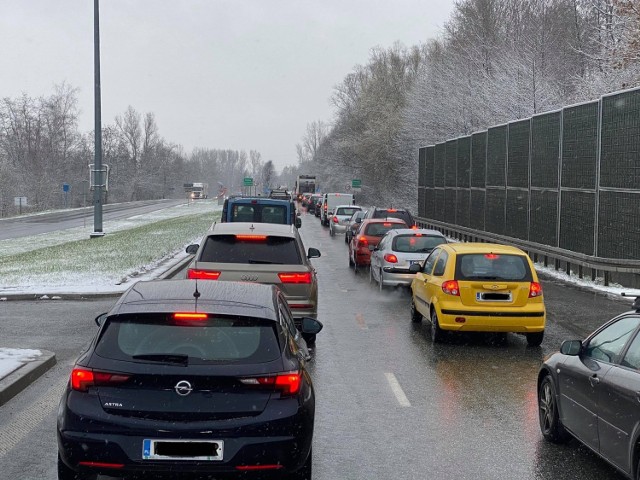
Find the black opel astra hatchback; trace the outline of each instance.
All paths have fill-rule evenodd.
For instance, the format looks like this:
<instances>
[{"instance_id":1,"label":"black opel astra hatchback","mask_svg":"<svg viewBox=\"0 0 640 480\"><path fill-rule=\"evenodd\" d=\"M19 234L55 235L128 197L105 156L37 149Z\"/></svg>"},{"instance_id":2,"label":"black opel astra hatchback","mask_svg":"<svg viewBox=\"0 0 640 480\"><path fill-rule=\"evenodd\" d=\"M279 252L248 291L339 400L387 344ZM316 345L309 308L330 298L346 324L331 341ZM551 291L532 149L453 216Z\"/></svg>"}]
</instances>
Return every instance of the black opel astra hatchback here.
<instances>
[{"instance_id":1,"label":"black opel astra hatchback","mask_svg":"<svg viewBox=\"0 0 640 480\"><path fill-rule=\"evenodd\" d=\"M138 282L125 292L109 312L96 318L100 328L87 350L77 360L59 407L57 425L59 479L94 479L100 474L116 477L180 475L243 478L272 474L279 478L310 479L312 467L311 451L315 406L314 389L305 365L309 358L307 347L295 326L284 296L276 286L234 282L199 282L192 280ZM304 318L301 331L311 334L319 333L323 325L315 319Z\"/></svg>"}]
</instances>

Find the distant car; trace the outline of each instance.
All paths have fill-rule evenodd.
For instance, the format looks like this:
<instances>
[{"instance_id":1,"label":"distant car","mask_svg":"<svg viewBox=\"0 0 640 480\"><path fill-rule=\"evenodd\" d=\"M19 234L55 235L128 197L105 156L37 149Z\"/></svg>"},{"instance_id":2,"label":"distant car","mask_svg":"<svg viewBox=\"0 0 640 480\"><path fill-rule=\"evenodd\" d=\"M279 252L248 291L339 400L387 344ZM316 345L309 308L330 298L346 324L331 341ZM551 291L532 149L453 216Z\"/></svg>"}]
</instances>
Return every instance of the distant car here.
<instances>
[{"instance_id":1,"label":"distant car","mask_svg":"<svg viewBox=\"0 0 640 480\"><path fill-rule=\"evenodd\" d=\"M269 198L275 199L279 199L292 201L292 197L290 192L289 192L285 189L272 189L269 194Z\"/></svg>"},{"instance_id":2,"label":"distant car","mask_svg":"<svg viewBox=\"0 0 640 480\"><path fill-rule=\"evenodd\" d=\"M307 204L307 213L315 215L317 217L319 217L319 211L320 203L322 199L322 195L316 194L312 194L314 195L311 195Z\"/></svg>"},{"instance_id":3,"label":"distant car","mask_svg":"<svg viewBox=\"0 0 640 480\"><path fill-rule=\"evenodd\" d=\"M272 223L290 225L294 225L301 229L302 223L297 213L294 202L288 200L271 198L236 196L228 197L224 202L221 217L221 222L243 222Z\"/></svg>"},{"instance_id":4,"label":"distant car","mask_svg":"<svg viewBox=\"0 0 640 480\"><path fill-rule=\"evenodd\" d=\"M200 245L194 244L187 247L186 252L195 255L187 270L187 278L191 279L225 281L242 281L277 285L283 292L299 328L303 317L317 317L318 299L318 288L316 272L309 259L320 257L320 252L314 248L305 249L298 231L294 226L263 223L237 223L216 223L204 237ZM306 335L305 339L309 343L315 342L315 337Z\"/></svg>"},{"instance_id":5,"label":"distant car","mask_svg":"<svg viewBox=\"0 0 640 480\"><path fill-rule=\"evenodd\" d=\"M371 252L370 267L370 281L376 281L381 291L385 285L394 286L409 286L416 275L408 270L412 264L422 264L432 250L439 245L447 243L446 237L438 231L425 229L395 229L387 232L380 242Z\"/></svg>"},{"instance_id":6,"label":"distant car","mask_svg":"<svg viewBox=\"0 0 640 480\"><path fill-rule=\"evenodd\" d=\"M573 436L631 479L637 479L640 475L640 407L638 403L640 398L640 296L634 302L633 309L610 320L584 340L572 340L563 342L559 352L553 354L544 361L538 376L538 407L540 428L545 439L555 443L565 442Z\"/></svg>"},{"instance_id":7,"label":"distant car","mask_svg":"<svg viewBox=\"0 0 640 480\"><path fill-rule=\"evenodd\" d=\"M330 218L329 227L330 235L333 236L337 233L342 233L346 232L351 216L358 211L362 210L361 206L351 205L339 205L335 207L333 214Z\"/></svg>"},{"instance_id":8,"label":"distant car","mask_svg":"<svg viewBox=\"0 0 640 480\"><path fill-rule=\"evenodd\" d=\"M399 208L391 208L371 207L367 212L365 219L374 218L397 218L403 220L409 227L413 227L415 225L415 221L413 217L409 211L405 209Z\"/></svg>"},{"instance_id":9,"label":"distant car","mask_svg":"<svg viewBox=\"0 0 640 480\"><path fill-rule=\"evenodd\" d=\"M345 234L345 243L348 244L358 228L363 219L366 214L366 210L361 210L354 213L349 220Z\"/></svg>"},{"instance_id":10,"label":"distant car","mask_svg":"<svg viewBox=\"0 0 640 480\"><path fill-rule=\"evenodd\" d=\"M75 363L57 412L58 480L94 479L98 474L118 477L140 475L174 475L178 472L195 476L277 472L283 478L311 479L312 461L311 451L315 409L314 390L304 354L305 345L295 327L284 296L276 287L236 282L196 282L192 280L165 280L135 283L116 303L109 312L96 318L99 328L91 344ZM303 332L317 334L323 326L316 319L305 318L302 323Z\"/></svg>"},{"instance_id":11,"label":"distant car","mask_svg":"<svg viewBox=\"0 0 640 480\"><path fill-rule=\"evenodd\" d=\"M546 315L542 289L532 262L526 253L518 248L504 245L484 243L448 243L436 247L422 265L412 264L409 271L416 274L412 282L411 319L419 323L424 317L431 321L431 337L433 342L441 341L445 331L474 332L511 332L524 334L529 346L539 346L543 340Z\"/></svg>"},{"instance_id":12,"label":"distant car","mask_svg":"<svg viewBox=\"0 0 640 480\"><path fill-rule=\"evenodd\" d=\"M369 265L371 252L369 246L377 246L382 237L391 229L405 229L409 227L401 220L393 218L389 219L371 219L363 220L356 232L349 243L349 265L353 267L357 274L359 267L365 267Z\"/></svg>"}]
</instances>

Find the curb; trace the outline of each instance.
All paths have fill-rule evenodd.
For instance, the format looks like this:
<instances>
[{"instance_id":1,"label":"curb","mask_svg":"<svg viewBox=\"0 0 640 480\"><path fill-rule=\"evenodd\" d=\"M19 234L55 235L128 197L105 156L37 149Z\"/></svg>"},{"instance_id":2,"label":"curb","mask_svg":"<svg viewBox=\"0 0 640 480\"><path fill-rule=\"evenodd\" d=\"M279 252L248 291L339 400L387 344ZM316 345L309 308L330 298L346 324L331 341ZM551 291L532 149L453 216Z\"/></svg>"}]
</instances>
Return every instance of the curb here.
<instances>
[{"instance_id":1,"label":"curb","mask_svg":"<svg viewBox=\"0 0 640 480\"><path fill-rule=\"evenodd\" d=\"M0 380L0 406L2 406L26 388L56 364L56 358L54 353L44 350L40 350L42 353L38 360L28 362L7 376Z\"/></svg>"}]
</instances>

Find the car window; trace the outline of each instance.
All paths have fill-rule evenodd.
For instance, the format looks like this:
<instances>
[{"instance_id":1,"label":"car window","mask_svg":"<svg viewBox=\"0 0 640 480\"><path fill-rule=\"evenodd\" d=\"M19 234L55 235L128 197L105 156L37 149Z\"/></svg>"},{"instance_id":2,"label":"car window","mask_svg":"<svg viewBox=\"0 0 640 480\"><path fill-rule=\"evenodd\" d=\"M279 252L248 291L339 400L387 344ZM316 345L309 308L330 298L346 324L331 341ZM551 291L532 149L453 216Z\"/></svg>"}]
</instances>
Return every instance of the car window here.
<instances>
[{"instance_id":1,"label":"car window","mask_svg":"<svg viewBox=\"0 0 640 480\"><path fill-rule=\"evenodd\" d=\"M371 223L367 225L364 234L371 236L384 236L389 230L396 229L406 228L406 225L398 223L384 222L386 223Z\"/></svg>"},{"instance_id":2,"label":"car window","mask_svg":"<svg viewBox=\"0 0 640 480\"><path fill-rule=\"evenodd\" d=\"M159 355L187 355L189 364L214 364L219 362L250 363L262 363L272 361L280 357L280 352L276 332L276 322L257 318L225 316L216 316L207 320L185 321L174 320L172 314L154 314L121 316L108 320L96 347L96 354L104 358L126 361L150 361L138 356Z\"/></svg>"},{"instance_id":3,"label":"car window","mask_svg":"<svg viewBox=\"0 0 640 480\"><path fill-rule=\"evenodd\" d=\"M445 271L446 264L448 259L448 253L444 251L443 251L441 255L439 256L434 268L433 273L434 276L440 276L444 275Z\"/></svg>"},{"instance_id":4,"label":"car window","mask_svg":"<svg viewBox=\"0 0 640 480\"><path fill-rule=\"evenodd\" d=\"M351 216L352 215L357 211L360 209L349 207L341 207L336 210L335 214L338 215L347 215Z\"/></svg>"},{"instance_id":5,"label":"car window","mask_svg":"<svg viewBox=\"0 0 640 480\"><path fill-rule=\"evenodd\" d=\"M447 243L445 238L440 236L434 235L410 234L404 235L397 235L394 240L392 247L392 250L399 252L414 253L423 253L430 252L438 245Z\"/></svg>"},{"instance_id":6,"label":"car window","mask_svg":"<svg viewBox=\"0 0 640 480\"><path fill-rule=\"evenodd\" d=\"M426 274L431 274L434 265L441 251L441 249L435 249L427 258L425 262L423 267L422 272Z\"/></svg>"},{"instance_id":7,"label":"car window","mask_svg":"<svg viewBox=\"0 0 640 480\"><path fill-rule=\"evenodd\" d=\"M621 360L621 365L627 367L635 369L640 371L640 335L636 335L629 347L622 361Z\"/></svg>"},{"instance_id":8,"label":"car window","mask_svg":"<svg viewBox=\"0 0 640 480\"><path fill-rule=\"evenodd\" d=\"M413 220L409 212L405 210L389 209L376 209L373 213L372 218L397 218L404 221L408 226L413 226Z\"/></svg>"},{"instance_id":9,"label":"car window","mask_svg":"<svg viewBox=\"0 0 640 480\"><path fill-rule=\"evenodd\" d=\"M293 319L292 314L291 314L285 301L281 299L279 302L279 306L280 314L283 320L284 324L285 324L290 335L295 338L297 331Z\"/></svg>"},{"instance_id":10,"label":"car window","mask_svg":"<svg viewBox=\"0 0 640 480\"><path fill-rule=\"evenodd\" d=\"M521 255L507 254L480 253L478 254L461 254L457 256L456 265L456 273L455 275L457 280L492 280L515 281L532 281L532 275L527 258Z\"/></svg>"},{"instance_id":11,"label":"car window","mask_svg":"<svg viewBox=\"0 0 640 480\"><path fill-rule=\"evenodd\" d=\"M623 348L640 323L640 317L631 316L629 317L624 317L602 330L591 339L584 350L584 356L609 363L614 362L616 358L621 352Z\"/></svg>"},{"instance_id":12,"label":"car window","mask_svg":"<svg viewBox=\"0 0 640 480\"><path fill-rule=\"evenodd\" d=\"M197 261L208 262L254 264L303 264L302 259L294 238L288 237L249 235L212 235L207 238L200 257Z\"/></svg>"}]
</instances>

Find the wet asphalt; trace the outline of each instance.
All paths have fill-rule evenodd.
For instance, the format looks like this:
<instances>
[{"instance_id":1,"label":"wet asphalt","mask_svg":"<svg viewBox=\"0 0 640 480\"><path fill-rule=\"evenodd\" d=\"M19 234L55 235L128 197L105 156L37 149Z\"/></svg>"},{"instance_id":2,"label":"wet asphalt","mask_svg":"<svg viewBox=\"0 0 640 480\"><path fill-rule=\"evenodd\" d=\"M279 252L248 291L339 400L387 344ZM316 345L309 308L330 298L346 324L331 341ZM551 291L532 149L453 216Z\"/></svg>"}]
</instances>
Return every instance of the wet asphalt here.
<instances>
[{"instance_id":1,"label":"wet asphalt","mask_svg":"<svg viewBox=\"0 0 640 480\"><path fill-rule=\"evenodd\" d=\"M540 348L528 348L523 337L509 334L505 344L489 335L452 335L444 344L432 345L427 324L413 324L409 317L409 290L386 288L381 293L375 284L370 284L367 270L355 274L348 264L347 247L341 234L333 238L315 217L303 214L301 233L306 246L319 248L323 257L312 260L318 273L320 294L319 317L326 327L319 335L310 368L314 380L317 402L314 442L314 480L465 479L586 479L622 479L620 474L575 440L564 446L550 445L541 438L538 425L535 382L542 358L558 348L562 339L581 338L611 317L628 309L628 302L571 287L554 280L542 279L549 319L545 339ZM114 299L113 300L0 302L0 346L40 348L55 352L59 363L25 391L0 408L0 478L23 480L56 480L56 452L55 423L58 401L74 360L96 331L93 317L109 308Z\"/></svg>"}]
</instances>

